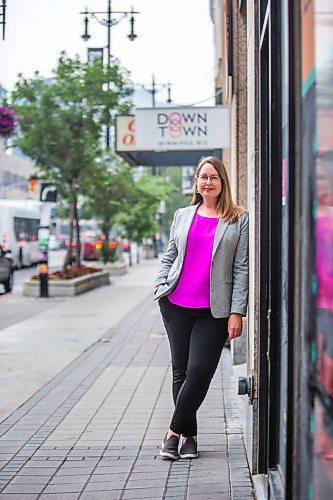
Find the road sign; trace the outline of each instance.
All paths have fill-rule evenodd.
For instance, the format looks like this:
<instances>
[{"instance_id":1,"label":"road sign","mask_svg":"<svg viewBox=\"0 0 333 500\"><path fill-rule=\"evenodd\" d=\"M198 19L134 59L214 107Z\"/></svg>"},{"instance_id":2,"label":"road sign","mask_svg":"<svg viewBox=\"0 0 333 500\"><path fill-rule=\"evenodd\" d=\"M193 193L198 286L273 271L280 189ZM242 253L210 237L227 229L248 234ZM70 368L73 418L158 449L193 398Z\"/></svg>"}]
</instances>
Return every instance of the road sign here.
<instances>
[{"instance_id":1,"label":"road sign","mask_svg":"<svg viewBox=\"0 0 333 500\"><path fill-rule=\"evenodd\" d=\"M45 202L56 202L57 200L57 191L55 186L50 183L41 183L40 194L40 201Z\"/></svg>"}]
</instances>

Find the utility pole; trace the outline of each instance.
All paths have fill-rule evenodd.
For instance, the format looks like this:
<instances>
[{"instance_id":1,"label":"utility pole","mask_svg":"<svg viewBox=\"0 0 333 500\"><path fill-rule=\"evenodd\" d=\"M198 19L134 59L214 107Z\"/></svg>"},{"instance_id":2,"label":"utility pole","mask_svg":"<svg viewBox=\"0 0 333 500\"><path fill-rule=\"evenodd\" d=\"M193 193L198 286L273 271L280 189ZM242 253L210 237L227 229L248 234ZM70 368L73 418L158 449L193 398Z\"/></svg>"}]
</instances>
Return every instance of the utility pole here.
<instances>
[{"instance_id":1,"label":"utility pole","mask_svg":"<svg viewBox=\"0 0 333 500\"><path fill-rule=\"evenodd\" d=\"M154 73L152 76L152 82L151 86L144 84L140 85L143 89L150 93L152 97L152 107L155 108L156 106L156 101L155 97L156 93L166 88L168 93L167 103L169 104L172 102L171 95L171 82L165 83L156 83ZM158 259L158 250L157 245L156 234L153 234L152 237L154 257ZM157 174L156 165L152 165L152 175L154 176Z\"/></svg>"},{"instance_id":2,"label":"utility pole","mask_svg":"<svg viewBox=\"0 0 333 500\"><path fill-rule=\"evenodd\" d=\"M137 84L152 95L152 108L156 107L156 101L155 97L156 93L157 93L166 88L167 88L168 97L166 102L169 104L172 102L171 95L171 86L172 84L170 82L166 83L156 83L155 80L155 76L153 73L152 77L152 81L151 85L145 84Z\"/></svg>"},{"instance_id":3,"label":"utility pole","mask_svg":"<svg viewBox=\"0 0 333 500\"><path fill-rule=\"evenodd\" d=\"M155 108L156 106L156 97L155 99L156 93L157 93L166 88L167 88L167 104L170 104L172 102L171 95L171 84L170 82L166 83L156 83L155 80L155 76L153 73L152 77L152 81L151 85L145 84L140 84L138 85L151 94L152 98L152 107ZM156 175L156 166L152 166L152 175Z\"/></svg>"}]
</instances>

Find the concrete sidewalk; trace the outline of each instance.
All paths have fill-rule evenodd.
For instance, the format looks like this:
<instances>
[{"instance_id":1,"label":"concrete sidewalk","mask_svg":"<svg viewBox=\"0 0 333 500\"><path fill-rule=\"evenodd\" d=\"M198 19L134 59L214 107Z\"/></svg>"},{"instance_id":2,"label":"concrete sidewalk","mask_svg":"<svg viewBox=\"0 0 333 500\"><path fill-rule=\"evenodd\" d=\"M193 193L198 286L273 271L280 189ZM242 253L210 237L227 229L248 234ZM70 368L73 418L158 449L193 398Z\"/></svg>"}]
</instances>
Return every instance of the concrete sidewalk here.
<instances>
[{"instance_id":1,"label":"concrete sidewalk","mask_svg":"<svg viewBox=\"0 0 333 500\"><path fill-rule=\"evenodd\" d=\"M85 499L89 500L118 499L252 499L252 489L240 425L234 416L237 412L238 404L228 349L224 350L221 365L217 371L208 395L199 413L199 460L162 461L159 456L159 448L172 412L170 360L168 345L157 306L151 298L152 281L157 265L156 261L145 261L130 271L128 275L115 279L113 285L89 292L83 296L56 303L52 308L12 327L4 332L5 344L12 333L17 342L27 342L30 337L35 338L31 352L30 371L34 371L33 348L37 348L39 369L45 357L43 386L34 381L29 390L36 389L35 393L0 424L0 497L4 499ZM57 330L59 338L47 348L43 343L42 329L45 335L44 344L51 338L44 331L51 314L54 322L49 325L54 336ZM73 337L80 346L67 351ZM52 363L53 351L58 361ZM46 369L47 361L52 367L51 371Z\"/></svg>"}]
</instances>

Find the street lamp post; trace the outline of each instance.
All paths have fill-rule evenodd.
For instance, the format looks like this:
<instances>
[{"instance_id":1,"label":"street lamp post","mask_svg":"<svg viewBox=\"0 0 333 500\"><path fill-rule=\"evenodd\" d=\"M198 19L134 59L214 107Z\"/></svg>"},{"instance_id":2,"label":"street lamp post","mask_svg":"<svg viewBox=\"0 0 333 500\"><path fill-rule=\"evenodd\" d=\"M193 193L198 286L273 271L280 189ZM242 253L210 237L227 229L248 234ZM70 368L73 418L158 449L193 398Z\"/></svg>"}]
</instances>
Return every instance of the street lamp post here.
<instances>
[{"instance_id":1,"label":"street lamp post","mask_svg":"<svg viewBox=\"0 0 333 500\"><path fill-rule=\"evenodd\" d=\"M0 25L2 25L2 40L5 40L5 35L6 17L6 1L8 0L2 0L2 4L0 8Z\"/></svg>"},{"instance_id":2,"label":"street lamp post","mask_svg":"<svg viewBox=\"0 0 333 500\"><path fill-rule=\"evenodd\" d=\"M140 12L134 11L132 6L131 11L112 11L111 0L108 0L107 9L106 11L88 11L88 7L84 12L80 12L80 14L84 15L84 32L82 36L84 41L88 41L91 37L88 31L89 23L89 18L93 18L100 24L107 28L107 69L110 70L111 60L111 28L119 23L123 19L129 17L130 23L130 31L127 36L133 42L137 37L134 31L134 16ZM110 121L109 110L107 110L108 114L108 120L106 134L106 148L110 149ZM110 83L108 80L107 85L108 91L110 88ZM107 14L106 19L99 16ZM114 19L113 15L119 16Z\"/></svg>"}]
</instances>

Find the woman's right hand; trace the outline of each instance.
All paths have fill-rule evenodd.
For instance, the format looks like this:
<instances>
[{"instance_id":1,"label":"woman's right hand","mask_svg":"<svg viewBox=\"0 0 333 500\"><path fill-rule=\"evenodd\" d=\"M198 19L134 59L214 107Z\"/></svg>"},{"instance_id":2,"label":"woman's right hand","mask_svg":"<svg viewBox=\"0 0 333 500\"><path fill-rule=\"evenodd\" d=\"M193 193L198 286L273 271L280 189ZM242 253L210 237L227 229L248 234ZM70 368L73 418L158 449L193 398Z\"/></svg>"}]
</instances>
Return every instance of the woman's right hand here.
<instances>
[{"instance_id":1,"label":"woman's right hand","mask_svg":"<svg viewBox=\"0 0 333 500\"><path fill-rule=\"evenodd\" d=\"M231 340L241 336L242 332L242 315L236 313L232 313L229 318L228 325L228 338Z\"/></svg>"}]
</instances>

